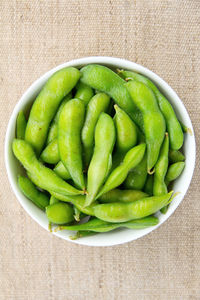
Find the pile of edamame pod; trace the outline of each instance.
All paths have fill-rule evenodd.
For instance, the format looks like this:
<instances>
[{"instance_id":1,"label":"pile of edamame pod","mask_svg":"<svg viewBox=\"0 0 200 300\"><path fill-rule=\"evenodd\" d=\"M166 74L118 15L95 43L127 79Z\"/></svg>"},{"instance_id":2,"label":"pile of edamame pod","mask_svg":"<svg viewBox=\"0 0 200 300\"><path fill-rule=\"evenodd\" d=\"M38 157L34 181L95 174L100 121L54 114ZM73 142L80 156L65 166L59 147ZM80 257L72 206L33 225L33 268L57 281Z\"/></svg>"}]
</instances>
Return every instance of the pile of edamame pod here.
<instances>
[{"instance_id":1,"label":"pile of edamame pod","mask_svg":"<svg viewBox=\"0 0 200 300\"><path fill-rule=\"evenodd\" d=\"M160 211L165 214L169 205L174 196L171 183L183 172L185 164L185 158L181 150L184 140L184 133L188 129L179 122L171 104L152 82L147 78L135 72L120 70L114 71L104 66L92 64L79 69L72 67L64 68L53 74L46 83L33 103L27 121L23 110L18 115L16 125L16 137L12 145L13 152L26 171L26 176L19 175L18 183L22 193L41 209L44 210L51 225L57 225L56 230L68 229L77 232L73 239L101 232L107 232L120 227L135 229L140 229L159 224L159 220L154 214Z\"/></svg>"}]
</instances>

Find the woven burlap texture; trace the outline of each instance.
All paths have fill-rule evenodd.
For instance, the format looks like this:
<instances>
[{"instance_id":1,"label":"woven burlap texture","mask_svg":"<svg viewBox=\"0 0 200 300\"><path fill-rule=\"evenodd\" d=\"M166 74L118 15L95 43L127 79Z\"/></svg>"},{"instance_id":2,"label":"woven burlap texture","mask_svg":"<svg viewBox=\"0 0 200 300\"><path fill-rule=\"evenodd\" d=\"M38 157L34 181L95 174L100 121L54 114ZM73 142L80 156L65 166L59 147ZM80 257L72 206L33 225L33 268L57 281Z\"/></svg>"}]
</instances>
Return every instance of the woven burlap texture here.
<instances>
[{"instance_id":1,"label":"woven burlap texture","mask_svg":"<svg viewBox=\"0 0 200 300\"><path fill-rule=\"evenodd\" d=\"M57 238L43 229L28 216L17 201L10 187L4 166L4 138L9 118L20 97L33 81L45 72L58 64L75 58L93 55L115 56L128 59L146 66L166 80L179 95L190 114L196 134L196 141L199 146L200 87L199 82L200 58L199 53L200 21L200 0L184 0L129 0L57 0L53 1L1 0L0 5L0 126L1 147L0 151L1 185L0 200L0 299L5 300L67 300L99 299L152 300L200 299L200 231L199 148L197 148L196 170L189 190L184 200L170 219L158 229L142 239L123 245L105 248L79 246Z\"/></svg>"}]
</instances>

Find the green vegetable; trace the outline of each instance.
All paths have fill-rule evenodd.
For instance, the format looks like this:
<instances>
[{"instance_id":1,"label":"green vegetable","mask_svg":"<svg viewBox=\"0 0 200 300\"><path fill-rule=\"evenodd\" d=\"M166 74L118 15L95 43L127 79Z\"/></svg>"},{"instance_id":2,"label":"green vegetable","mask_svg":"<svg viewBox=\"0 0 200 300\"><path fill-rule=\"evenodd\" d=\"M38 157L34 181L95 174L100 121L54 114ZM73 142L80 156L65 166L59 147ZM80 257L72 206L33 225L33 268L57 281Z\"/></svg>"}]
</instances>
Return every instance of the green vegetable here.
<instances>
[{"instance_id":1,"label":"green vegetable","mask_svg":"<svg viewBox=\"0 0 200 300\"><path fill-rule=\"evenodd\" d=\"M85 106L83 101L78 99L72 99L66 103L62 110L58 123L58 144L60 157L62 162L69 172L71 177L76 185L83 190L85 190L85 185L83 173L82 155L81 136L81 131L83 126L85 110Z\"/></svg>"},{"instance_id":2,"label":"green vegetable","mask_svg":"<svg viewBox=\"0 0 200 300\"><path fill-rule=\"evenodd\" d=\"M169 166L169 168L167 172L165 180L167 186L171 181L173 181L178 178L181 174L185 166L185 162L179 162L175 163Z\"/></svg>"},{"instance_id":3,"label":"green vegetable","mask_svg":"<svg viewBox=\"0 0 200 300\"><path fill-rule=\"evenodd\" d=\"M111 117L105 113L101 113L96 126L95 131L95 146L93 155L89 166L88 173L87 192L85 206L89 206L94 200L100 188L104 182L111 168L112 162L112 153L115 141L116 136L115 135L115 130L114 123Z\"/></svg>"},{"instance_id":4,"label":"green vegetable","mask_svg":"<svg viewBox=\"0 0 200 300\"><path fill-rule=\"evenodd\" d=\"M98 194L96 198L100 197L100 196L109 191L115 188L121 184L125 179L127 176L128 172L138 164L139 164L143 157L145 152L146 146L145 144L141 144L139 145L134 147L130 150L129 150L125 156L123 161L117 168L113 170L106 181L104 185Z\"/></svg>"},{"instance_id":5,"label":"green vegetable","mask_svg":"<svg viewBox=\"0 0 200 300\"><path fill-rule=\"evenodd\" d=\"M81 74L80 71L73 67L69 67L60 70L52 75L43 88L37 97L32 106L27 125L25 135L25 140L30 143L38 155L39 155L45 143L47 136L50 123L52 120L60 103L65 96L69 93L76 84L79 79Z\"/></svg>"},{"instance_id":6,"label":"green vegetable","mask_svg":"<svg viewBox=\"0 0 200 300\"><path fill-rule=\"evenodd\" d=\"M106 94L102 93L98 93L92 98L88 104L86 114L84 125L82 131L82 139L84 155L84 159L86 166L88 166L92 156L93 152L94 143L94 139L95 127L101 112L105 112L107 110L110 100L110 99Z\"/></svg>"},{"instance_id":7,"label":"green vegetable","mask_svg":"<svg viewBox=\"0 0 200 300\"><path fill-rule=\"evenodd\" d=\"M94 209L94 213L96 217L102 220L109 222L117 223L120 222L126 222L130 220L139 219L150 215L153 214L159 210L164 206L170 203L172 199L171 197L173 192L173 191L165 195L150 197L140 199L131 203L121 203L121 202L101 204L95 206Z\"/></svg>"},{"instance_id":8,"label":"green vegetable","mask_svg":"<svg viewBox=\"0 0 200 300\"><path fill-rule=\"evenodd\" d=\"M45 210L45 207L49 205L49 197L45 194L37 189L33 183L28 178L23 176L19 176L18 179L18 184L20 188L20 189L25 196L32 201L35 205L39 207L40 209Z\"/></svg>"},{"instance_id":9,"label":"green vegetable","mask_svg":"<svg viewBox=\"0 0 200 300\"><path fill-rule=\"evenodd\" d=\"M68 170L66 168L61 161L59 162L58 162L56 166L55 166L53 170L54 170L55 173L63 179L66 180L71 179L71 177Z\"/></svg>"},{"instance_id":10,"label":"green vegetable","mask_svg":"<svg viewBox=\"0 0 200 300\"><path fill-rule=\"evenodd\" d=\"M158 101L159 106L162 113L165 119L166 123L167 130L169 134L170 146L171 149L176 150L180 149L182 147L184 138L183 133L181 126L171 105L169 102L153 83L147 78L146 77L134 72L126 71L120 71L120 75L121 74L123 78L127 78L135 80L144 84L150 88L154 93Z\"/></svg>"},{"instance_id":11,"label":"green vegetable","mask_svg":"<svg viewBox=\"0 0 200 300\"><path fill-rule=\"evenodd\" d=\"M169 153L169 159L170 163L174 163L182 161L185 161L185 157L180 151L176 150L171 150L170 148Z\"/></svg>"},{"instance_id":12,"label":"green vegetable","mask_svg":"<svg viewBox=\"0 0 200 300\"><path fill-rule=\"evenodd\" d=\"M122 223L111 223L95 218L94 218L90 220L86 223L78 225L64 226L59 227L60 230L66 229L64 230L80 231L84 231L103 232L108 232L117 228L126 227L124 228L137 229L142 229L157 225L159 220L155 217L151 216L144 218L130 221Z\"/></svg>"},{"instance_id":13,"label":"green vegetable","mask_svg":"<svg viewBox=\"0 0 200 300\"><path fill-rule=\"evenodd\" d=\"M38 161L34 152L30 144L23 140L14 139L12 146L13 152L16 157L22 164L27 171L28 175L35 184L39 187L43 189L49 191L53 191L65 195L75 195L82 194L82 192L73 187L64 181L59 177L50 169L46 167L40 162Z\"/></svg>"},{"instance_id":14,"label":"green vegetable","mask_svg":"<svg viewBox=\"0 0 200 300\"><path fill-rule=\"evenodd\" d=\"M84 66L81 70L82 75L80 81L92 87L93 88L98 90L107 94L112 98L113 98L116 104L129 114L129 115L135 122L140 128L143 128L142 115L134 104L128 92L124 86L124 80L110 69L104 66L93 64L91 65Z\"/></svg>"},{"instance_id":15,"label":"green vegetable","mask_svg":"<svg viewBox=\"0 0 200 300\"><path fill-rule=\"evenodd\" d=\"M72 222L74 219L73 214L73 210L72 206L66 203L65 203L57 202L59 203L55 203L46 207L46 214L49 221L56 224L64 224Z\"/></svg>"},{"instance_id":16,"label":"green vegetable","mask_svg":"<svg viewBox=\"0 0 200 300\"><path fill-rule=\"evenodd\" d=\"M146 152L143 158L139 164L129 172L129 173L123 184L125 188L130 189L134 189L139 190L143 189L144 186L146 181L147 175L147 155Z\"/></svg>"},{"instance_id":17,"label":"green vegetable","mask_svg":"<svg viewBox=\"0 0 200 300\"><path fill-rule=\"evenodd\" d=\"M152 173L152 169L155 165L157 161L162 143L164 138L166 126L165 125L165 121L161 113L157 104L157 101L152 91L143 83L134 81L129 81L131 82L126 83L127 90L128 90L134 102L141 111L143 116L144 126L144 130L146 139L147 149L147 165L148 173Z\"/></svg>"},{"instance_id":18,"label":"green vegetable","mask_svg":"<svg viewBox=\"0 0 200 300\"><path fill-rule=\"evenodd\" d=\"M93 96L94 93L93 92L92 88L86 85L81 82L79 82L76 87L77 89L75 96L75 98L79 98L79 99L83 100L86 106L88 104L90 100Z\"/></svg>"},{"instance_id":19,"label":"green vegetable","mask_svg":"<svg viewBox=\"0 0 200 300\"><path fill-rule=\"evenodd\" d=\"M53 141L53 140L57 138L58 134L58 122L60 115L61 112L65 104L71 99L72 99L72 92L71 92L65 96L62 101L52 122L50 126L47 138L47 144L48 144Z\"/></svg>"},{"instance_id":20,"label":"green vegetable","mask_svg":"<svg viewBox=\"0 0 200 300\"><path fill-rule=\"evenodd\" d=\"M55 164L59 162L60 158L58 148L58 142L57 138L56 138L48 144L41 154L40 159L41 157L42 161L50 164Z\"/></svg>"},{"instance_id":21,"label":"green vegetable","mask_svg":"<svg viewBox=\"0 0 200 300\"><path fill-rule=\"evenodd\" d=\"M16 137L19 139L24 139L25 135L26 126L27 124L25 116L23 111L20 111L18 114L16 122L17 123L16 126Z\"/></svg>"},{"instance_id":22,"label":"green vegetable","mask_svg":"<svg viewBox=\"0 0 200 300\"><path fill-rule=\"evenodd\" d=\"M147 196L149 195L139 190L126 190L114 189L102 195L98 200L103 203L120 202L132 202L145 197L149 197Z\"/></svg>"},{"instance_id":23,"label":"green vegetable","mask_svg":"<svg viewBox=\"0 0 200 300\"><path fill-rule=\"evenodd\" d=\"M136 126L127 114L120 108L115 104L114 106L116 113L114 118L114 122L116 127L116 151L113 157L113 162L112 169L116 168L121 162L123 159L127 151L128 151L137 144L137 128Z\"/></svg>"},{"instance_id":24,"label":"green vegetable","mask_svg":"<svg viewBox=\"0 0 200 300\"><path fill-rule=\"evenodd\" d=\"M153 195L155 196L159 196L165 194L167 194L167 187L165 183L165 176L167 172L168 166L168 160L169 144L169 140L167 132L162 146L161 147L161 148L158 160L155 166L154 180L153 189Z\"/></svg>"}]
</instances>

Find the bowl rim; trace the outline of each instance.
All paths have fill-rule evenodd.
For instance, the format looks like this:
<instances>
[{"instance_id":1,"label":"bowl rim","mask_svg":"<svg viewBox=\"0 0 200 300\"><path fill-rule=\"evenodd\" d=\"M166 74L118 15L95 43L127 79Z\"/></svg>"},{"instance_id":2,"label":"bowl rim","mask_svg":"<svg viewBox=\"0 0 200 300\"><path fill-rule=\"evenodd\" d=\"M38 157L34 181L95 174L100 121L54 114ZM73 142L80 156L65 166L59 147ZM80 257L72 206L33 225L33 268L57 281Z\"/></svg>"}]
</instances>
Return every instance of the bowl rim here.
<instances>
[{"instance_id":1,"label":"bowl rim","mask_svg":"<svg viewBox=\"0 0 200 300\"><path fill-rule=\"evenodd\" d=\"M191 139L193 155L190 164L190 170L187 183L184 191L179 198L170 213L166 215L164 219L160 221L158 225L148 228L145 232L138 236L129 238L118 241L117 243L110 240L107 244L99 242L98 238L94 243L93 236L76 240L72 240L62 235L62 232L52 233L61 238L77 244L92 246L113 246L133 241L146 235L158 228L162 224L171 216L182 201L188 189L191 182L195 166L196 152L195 136L191 120L187 111L183 103L174 90L159 76L147 68L134 62L124 59L115 57L103 56L90 56L76 59L65 62L51 69L35 80L23 94L15 106L11 114L6 131L4 152L6 169L9 181L13 191L16 197L24 209L39 225L48 230L47 226L29 209L24 201L25 198L20 191L14 179L14 176L11 170L9 155L10 151L10 137L13 131L13 125L15 129L16 117L21 108L26 104L35 91L42 87L48 78L54 73L62 68L70 66L79 67L88 64L100 64L108 66L115 66L118 68L122 68L130 70L134 70L148 77L155 82L159 89L163 90L169 94L171 98L175 99L175 102L178 101L184 114L187 119L187 125L192 129L192 135Z\"/></svg>"}]
</instances>

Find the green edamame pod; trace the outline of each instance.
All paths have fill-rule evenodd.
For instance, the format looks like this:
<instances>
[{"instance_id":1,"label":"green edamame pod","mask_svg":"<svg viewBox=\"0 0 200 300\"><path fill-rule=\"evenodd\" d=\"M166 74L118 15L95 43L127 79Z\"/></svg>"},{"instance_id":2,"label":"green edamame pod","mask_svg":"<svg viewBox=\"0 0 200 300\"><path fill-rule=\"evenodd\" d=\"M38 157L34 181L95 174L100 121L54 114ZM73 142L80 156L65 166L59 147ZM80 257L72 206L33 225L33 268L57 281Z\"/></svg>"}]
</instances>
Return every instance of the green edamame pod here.
<instances>
[{"instance_id":1,"label":"green edamame pod","mask_svg":"<svg viewBox=\"0 0 200 300\"><path fill-rule=\"evenodd\" d=\"M165 183L165 177L167 172L168 166L168 160L169 144L169 140L168 133L166 133L164 141L161 147L160 153L158 159L158 160L155 166L154 180L153 189L153 195L156 196L167 194L167 187Z\"/></svg>"},{"instance_id":2,"label":"green edamame pod","mask_svg":"<svg viewBox=\"0 0 200 300\"><path fill-rule=\"evenodd\" d=\"M114 119L114 121L116 128L116 152L114 153L113 160L112 169L114 169L120 164L124 157L126 153L127 152L133 147L137 144L137 128L136 126L127 114L120 108L115 103L114 107L116 112Z\"/></svg>"},{"instance_id":3,"label":"green edamame pod","mask_svg":"<svg viewBox=\"0 0 200 300\"><path fill-rule=\"evenodd\" d=\"M93 88L106 93L112 98L114 99L115 103L119 105L123 110L129 114L129 115L142 130L143 126L142 118L141 114L137 108L134 104L128 92L124 86L124 80L114 72L110 69L104 66L92 64L93 65L88 65L82 68L81 71L82 75L80 81L92 87Z\"/></svg>"},{"instance_id":4,"label":"green edamame pod","mask_svg":"<svg viewBox=\"0 0 200 300\"><path fill-rule=\"evenodd\" d=\"M172 199L172 195L173 191L165 195L150 197L140 199L131 203L123 203L119 202L102 204L96 205L94 208L94 213L96 217L102 220L109 222L117 223L120 222L126 222L130 220L139 219L150 215L153 214L169 203Z\"/></svg>"},{"instance_id":5,"label":"green edamame pod","mask_svg":"<svg viewBox=\"0 0 200 300\"><path fill-rule=\"evenodd\" d=\"M60 202L56 197L52 196L50 198L49 205L50 205Z\"/></svg>"},{"instance_id":6,"label":"green edamame pod","mask_svg":"<svg viewBox=\"0 0 200 300\"><path fill-rule=\"evenodd\" d=\"M103 93L98 93L92 98L88 104L86 114L85 122L82 131L82 140L84 152L84 159L86 166L88 166L93 152L94 138L95 127L98 119L101 112L105 112L107 110L110 100L109 96Z\"/></svg>"},{"instance_id":7,"label":"green edamame pod","mask_svg":"<svg viewBox=\"0 0 200 300\"><path fill-rule=\"evenodd\" d=\"M154 182L153 177L153 175L149 175L148 173L147 178L147 179L144 186L144 192L151 196L153 195L153 180Z\"/></svg>"},{"instance_id":8,"label":"green edamame pod","mask_svg":"<svg viewBox=\"0 0 200 300\"><path fill-rule=\"evenodd\" d=\"M60 158L58 148L58 142L57 138L55 139L49 143L46 147L42 152L40 157L44 163L45 162L51 164L55 164L59 162L60 160Z\"/></svg>"},{"instance_id":9,"label":"green edamame pod","mask_svg":"<svg viewBox=\"0 0 200 300\"><path fill-rule=\"evenodd\" d=\"M81 82L79 82L76 87L77 89L75 96L75 98L76 98L80 99L84 101L85 105L87 105L92 97L93 97L94 93L91 87L88 86Z\"/></svg>"},{"instance_id":10,"label":"green edamame pod","mask_svg":"<svg viewBox=\"0 0 200 300\"><path fill-rule=\"evenodd\" d=\"M153 91L156 96L161 111L165 119L166 123L167 130L169 134L170 146L173 150L177 150L181 148L182 147L184 138L183 133L181 126L171 105L169 102L153 83L147 78L146 77L134 72L126 71L120 71L120 75L124 78L126 79L127 78L135 80L143 83L147 86Z\"/></svg>"},{"instance_id":11,"label":"green edamame pod","mask_svg":"<svg viewBox=\"0 0 200 300\"><path fill-rule=\"evenodd\" d=\"M24 139L25 135L26 126L27 124L25 116L23 111L20 111L18 114L16 122L17 123L16 126L16 137L19 139Z\"/></svg>"},{"instance_id":12,"label":"green edamame pod","mask_svg":"<svg viewBox=\"0 0 200 300\"><path fill-rule=\"evenodd\" d=\"M146 139L147 147L147 165L148 173L152 173L152 169L155 165L157 161L162 143L164 138L166 126L162 113L161 113L157 104L157 101L152 90L148 88L145 84L135 81L129 81L126 86L133 100L137 106L141 111L143 116L144 126L144 130Z\"/></svg>"},{"instance_id":13,"label":"green edamame pod","mask_svg":"<svg viewBox=\"0 0 200 300\"><path fill-rule=\"evenodd\" d=\"M53 191L65 195L76 195L84 193L78 190L72 186L67 183L58 176L50 169L46 167L40 162L38 161L31 145L24 140L20 140L14 139L12 146L13 152L16 157L21 163L28 172L28 174L32 181L39 187L43 189L49 191Z\"/></svg>"},{"instance_id":14,"label":"green edamame pod","mask_svg":"<svg viewBox=\"0 0 200 300\"><path fill-rule=\"evenodd\" d=\"M122 223L111 223L95 218L94 218L90 220L86 223L78 225L64 226L60 226L59 229L61 230L66 229L64 230L80 231L84 231L103 232L108 232L117 228L124 227L124 228L137 229L141 229L157 225L159 221L158 222L158 218L152 216L144 218L135 220Z\"/></svg>"},{"instance_id":15,"label":"green edamame pod","mask_svg":"<svg viewBox=\"0 0 200 300\"><path fill-rule=\"evenodd\" d=\"M59 203L55 203L46 207L46 214L49 221L56 224L64 224L72 222L74 219L73 214L73 210L72 206L66 203L65 203L57 202Z\"/></svg>"},{"instance_id":16,"label":"green edamame pod","mask_svg":"<svg viewBox=\"0 0 200 300\"><path fill-rule=\"evenodd\" d=\"M109 171L111 166L112 153L115 141L115 128L113 120L109 115L105 113L101 113L96 125L95 132L95 146L94 151L89 167L88 172L87 193L86 199L85 206L89 206L94 200L100 188L104 182Z\"/></svg>"},{"instance_id":17,"label":"green edamame pod","mask_svg":"<svg viewBox=\"0 0 200 300\"><path fill-rule=\"evenodd\" d=\"M55 114L58 107L64 96L68 94L76 84L79 79L81 74L80 71L73 67L69 67L58 71L52 75L43 88L37 97L32 106L26 129L25 136L25 140L30 143L35 150L38 155L39 155L45 143L48 133L49 125Z\"/></svg>"},{"instance_id":18,"label":"green edamame pod","mask_svg":"<svg viewBox=\"0 0 200 300\"><path fill-rule=\"evenodd\" d=\"M114 189L102 195L99 199L99 201L103 203L120 202L132 202L145 197L149 197L147 196L149 195L139 190L126 190Z\"/></svg>"},{"instance_id":19,"label":"green edamame pod","mask_svg":"<svg viewBox=\"0 0 200 300\"><path fill-rule=\"evenodd\" d=\"M82 196L66 196L53 192L50 193L58 199L65 202L70 202L75 206L83 213L87 215L94 216L94 214L93 207L99 203L97 201L93 202L90 206L85 207L85 200L86 196L80 195Z\"/></svg>"},{"instance_id":20,"label":"green edamame pod","mask_svg":"<svg viewBox=\"0 0 200 300\"><path fill-rule=\"evenodd\" d=\"M85 189L85 185L83 173L82 155L81 136L81 132L83 125L84 120L85 106L83 101L79 99L72 99L66 103L62 110L58 123L58 145L60 157L62 162L69 172L71 177L75 183L78 187L84 190Z\"/></svg>"},{"instance_id":21,"label":"green edamame pod","mask_svg":"<svg viewBox=\"0 0 200 300\"><path fill-rule=\"evenodd\" d=\"M35 205L39 207L40 209L45 210L45 207L49 205L49 197L45 194L38 190L32 182L28 178L23 176L19 176L18 179L18 184L20 188L20 189L25 196L32 201Z\"/></svg>"},{"instance_id":22,"label":"green edamame pod","mask_svg":"<svg viewBox=\"0 0 200 300\"><path fill-rule=\"evenodd\" d=\"M140 190L143 189L144 186L146 181L147 175L147 155L146 152L141 162L132 170L129 173L123 184L125 188L130 189Z\"/></svg>"},{"instance_id":23,"label":"green edamame pod","mask_svg":"<svg viewBox=\"0 0 200 300\"><path fill-rule=\"evenodd\" d=\"M173 181L178 178L181 174L185 166L185 162L178 162L176 163L175 163L171 165L170 165L165 178L166 185L167 185L172 181Z\"/></svg>"},{"instance_id":24,"label":"green edamame pod","mask_svg":"<svg viewBox=\"0 0 200 300\"><path fill-rule=\"evenodd\" d=\"M176 150L171 150L170 148L169 153L169 159L170 163L174 163L182 161L185 161L185 157L180 151Z\"/></svg>"},{"instance_id":25,"label":"green edamame pod","mask_svg":"<svg viewBox=\"0 0 200 300\"><path fill-rule=\"evenodd\" d=\"M137 144L137 129L135 124L134 123L130 118L119 106L115 104L114 107L116 112L114 120L116 128L116 145L117 151L124 153L128 151Z\"/></svg>"},{"instance_id":26,"label":"green edamame pod","mask_svg":"<svg viewBox=\"0 0 200 300\"><path fill-rule=\"evenodd\" d=\"M61 161L60 162L59 161L55 167L54 167L53 171L59 176L63 179L66 180L71 179L71 177L68 171Z\"/></svg>"},{"instance_id":27,"label":"green edamame pod","mask_svg":"<svg viewBox=\"0 0 200 300\"><path fill-rule=\"evenodd\" d=\"M100 196L109 191L115 188L121 184L125 179L127 176L128 172L138 164L139 164L143 157L145 152L146 146L145 144L141 144L137 146L136 146L127 152L121 164L116 168L112 171L96 198L100 197Z\"/></svg>"},{"instance_id":28,"label":"green edamame pod","mask_svg":"<svg viewBox=\"0 0 200 300\"><path fill-rule=\"evenodd\" d=\"M72 99L72 92L71 92L65 96L61 103L53 120L50 127L47 138L47 143L45 144L48 144L53 141L53 140L57 138L58 134L58 122L62 109L68 100Z\"/></svg>"}]
</instances>

